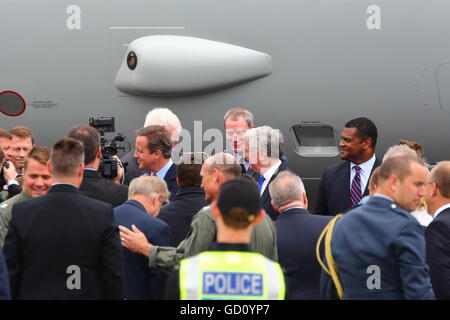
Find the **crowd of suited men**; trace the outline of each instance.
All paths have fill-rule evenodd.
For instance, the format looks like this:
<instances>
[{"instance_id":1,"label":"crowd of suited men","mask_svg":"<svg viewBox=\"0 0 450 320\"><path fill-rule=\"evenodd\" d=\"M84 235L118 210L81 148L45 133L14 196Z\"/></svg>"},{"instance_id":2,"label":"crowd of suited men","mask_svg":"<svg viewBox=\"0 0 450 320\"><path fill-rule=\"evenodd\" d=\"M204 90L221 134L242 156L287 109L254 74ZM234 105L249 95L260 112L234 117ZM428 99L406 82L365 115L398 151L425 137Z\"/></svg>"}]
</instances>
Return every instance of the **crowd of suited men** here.
<instances>
[{"instance_id":1,"label":"crowd of suited men","mask_svg":"<svg viewBox=\"0 0 450 320\"><path fill-rule=\"evenodd\" d=\"M50 148L37 145L30 129L22 126L0 130L0 163L3 163L0 181L0 299L164 299L168 274L177 270L181 260L209 249L216 240L217 228L209 204L217 200L222 184L242 176L258 185L261 204L266 216L253 229L250 244L251 249L280 264L286 281L286 299L450 299L450 162L443 161L433 166L426 164L422 148L418 143L403 141L389 149L382 159L376 156L377 127L369 118L359 118L348 121L342 131L339 144L341 162L325 168L320 184L316 204L310 206L300 174L290 170L287 157L282 153L283 141L280 131L267 126L255 126L253 114L244 108L229 109L223 120L229 150L209 156L203 153L184 153L177 164L171 157L182 128L179 118L167 108L155 108L148 113L143 127L138 129L134 148L119 161L119 173L116 178L104 179L98 171L101 158L100 136L93 127L81 125L71 128L66 135ZM343 214L335 222L331 243L333 262L344 294L339 296L336 283L317 261L323 249L316 244L324 229L337 214ZM249 147L249 141L256 141L256 147Z\"/></svg>"}]
</instances>

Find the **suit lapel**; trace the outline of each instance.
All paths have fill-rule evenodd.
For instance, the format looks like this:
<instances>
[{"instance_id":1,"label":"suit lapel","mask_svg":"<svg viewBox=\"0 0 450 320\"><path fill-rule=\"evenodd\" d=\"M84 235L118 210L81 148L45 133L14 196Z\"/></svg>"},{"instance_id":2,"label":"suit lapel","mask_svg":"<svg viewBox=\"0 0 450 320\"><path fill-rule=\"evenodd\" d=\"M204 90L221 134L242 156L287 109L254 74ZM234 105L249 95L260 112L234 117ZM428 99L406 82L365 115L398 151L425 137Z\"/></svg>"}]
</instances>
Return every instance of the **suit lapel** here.
<instances>
[{"instance_id":1,"label":"suit lapel","mask_svg":"<svg viewBox=\"0 0 450 320\"><path fill-rule=\"evenodd\" d=\"M376 158L375 162L372 168L369 178L365 187L364 194L363 192L363 197L368 195L369 193L368 184L369 186L370 177L371 177L374 170L381 165L381 161L377 158Z\"/></svg>"},{"instance_id":2,"label":"suit lapel","mask_svg":"<svg viewBox=\"0 0 450 320\"><path fill-rule=\"evenodd\" d=\"M266 200L270 197L269 188L270 183L275 179L279 172L286 170L287 170L287 164L283 162L281 162L281 163L277 170L272 176L263 193L261 197L261 203L263 203L264 204Z\"/></svg>"}]
</instances>

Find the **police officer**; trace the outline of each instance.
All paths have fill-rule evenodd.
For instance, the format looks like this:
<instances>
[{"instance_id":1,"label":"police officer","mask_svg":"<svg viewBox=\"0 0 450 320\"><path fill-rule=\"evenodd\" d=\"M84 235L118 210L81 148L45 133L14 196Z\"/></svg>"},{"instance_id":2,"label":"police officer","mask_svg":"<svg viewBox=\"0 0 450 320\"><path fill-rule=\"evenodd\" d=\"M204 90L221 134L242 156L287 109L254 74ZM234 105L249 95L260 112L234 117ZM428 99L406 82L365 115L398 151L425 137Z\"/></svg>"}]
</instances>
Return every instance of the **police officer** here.
<instances>
[{"instance_id":1,"label":"police officer","mask_svg":"<svg viewBox=\"0 0 450 320\"><path fill-rule=\"evenodd\" d=\"M284 299L285 293L285 284L283 275L280 265L258 253L251 252L249 245L253 226L257 224L264 218L265 212L261 208L258 188L254 182L240 178L225 183L221 188L217 202L211 203L212 213L216 220L217 230L217 242L212 245L211 251L207 251L181 261L179 271L171 275L166 291L166 299L196 300L211 299L252 299L271 300Z\"/></svg>"}]
</instances>

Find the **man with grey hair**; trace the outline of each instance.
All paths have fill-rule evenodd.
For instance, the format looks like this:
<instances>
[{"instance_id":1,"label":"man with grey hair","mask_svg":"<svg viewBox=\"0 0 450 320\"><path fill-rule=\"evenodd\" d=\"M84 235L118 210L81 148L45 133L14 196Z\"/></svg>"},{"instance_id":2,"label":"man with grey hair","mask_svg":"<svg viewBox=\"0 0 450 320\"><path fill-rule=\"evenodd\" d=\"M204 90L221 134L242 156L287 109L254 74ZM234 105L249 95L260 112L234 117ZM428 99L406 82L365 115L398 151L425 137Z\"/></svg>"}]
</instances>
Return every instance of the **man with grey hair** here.
<instances>
[{"instance_id":1,"label":"man with grey hair","mask_svg":"<svg viewBox=\"0 0 450 320\"><path fill-rule=\"evenodd\" d=\"M302 180L298 176L287 171L280 172L269 186L269 189L272 200L272 204L276 211L279 212L279 217L275 223L277 231L277 242L279 262L285 271L287 286L286 299L300 299L315 300L320 299L320 280L321 268L316 259L315 246L321 232L331 219L331 217L322 216L311 214L307 211L308 201Z\"/></svg>"},{"instance_id":2,"label":"man with grey hair","mask_svg":"<svg viewBox=\"0 0 450 320\"><path fill-rule=\"evenodd\" d=\"M170 136L172 142L172 146L174 146L178 143L179 139L182 129L181 123L179 119L170 109L161 107L157 107L149 111L146 117L143 129L151 125L159 125L165 127ZM139 165L137 161L134 157L135 150L132 150L120 159L126 168L124 183L129 184L133 178L137 177L144 174L149 173L148 170L139 169Z\"/></svg>"},{"instance_id":3,"label":"man with grey hair","mask_svg":"<svg viewBox=\"0 0 450 320\"><path fill-rule=\"evenodd\" d=\"M215 221L211 213L210 205L202 209L193 216L189 233L186 239L181 242L176 248L170 247L155 246L147 241L144 234L138 230L130 230L123 226L119 226L122 241L122 245L134 252L142 254L148 258L149 266L152 267L169 271L173 271L182 259L192 256L209 249L212 243L216 241L216 237L217 231ZM202 177L202 186L205 191L205 197L207 201L212 201L217 199L219 192L220 186L226 182L239 177L241 173L241 168L233 156L225 153L219 153L207 159L203 165L200 173ZM253 231L250 245L254 251L262 254L270 259L277 261L276 233L275 228L270 218L265 217L263 221L256 226Z\"/></svg>"},{"instance_id":4,"label":"man with grey hair","mask_svg":"<svg viewBox=\"0 0 450 320\"><path fill-rule=\"evenodd\" d=\"M148 241L159 246L170 246L171 232L169 226L164 222L156 217L158 214L163 202L167 201L169 197L169 192L165 182L157 177L145 175L132 180L129 186L128 197L128 201L114 209L115 224L125 226L133 230L141 230ZM166 277L162 272L149 268L147 260L144 256L134 253L123 247L124 266L125 272L124 276L125 298L132 300L140 300L161 299L165 285Z\"/></svg>"},{"instance_id":5,"label":"man with grey hair","mask_svg":"<svg viewBox=\"0 0 450 320\"><path fill-rule=\"evenodd\" d=\"M274 221L278 218L278 214L273 208L271 204L271 199L268 187L280 172L285 171L290 171L286 162L280 161L280 154L282 153L283 137L281 133L278 129L274 129L268 126L263 126L248 130L245 134L245 143L246 153L251 169L259 174L258 185L260 192L262 205L266 212Z\"/></svg>"},{"instance_id":6,"label":"man with grey hair","mask_svg":"<svg viewBox=\"0 0 450 320\"><path fill-rule=\"evenodd\" d=\"M67 137L60 140L53 146L48 166L53 176L53 184L47 194L15 204L12 211L12 217L5 241L4 250L10 277L11 295L13 299L38 299L42 300L53 299L123 299L122 266L122 256L118 234L113 224L113 207L109 204L82 195L78 189L83 178L84 156L84 147L80 141Z\"/></svg>"}]
</instances>

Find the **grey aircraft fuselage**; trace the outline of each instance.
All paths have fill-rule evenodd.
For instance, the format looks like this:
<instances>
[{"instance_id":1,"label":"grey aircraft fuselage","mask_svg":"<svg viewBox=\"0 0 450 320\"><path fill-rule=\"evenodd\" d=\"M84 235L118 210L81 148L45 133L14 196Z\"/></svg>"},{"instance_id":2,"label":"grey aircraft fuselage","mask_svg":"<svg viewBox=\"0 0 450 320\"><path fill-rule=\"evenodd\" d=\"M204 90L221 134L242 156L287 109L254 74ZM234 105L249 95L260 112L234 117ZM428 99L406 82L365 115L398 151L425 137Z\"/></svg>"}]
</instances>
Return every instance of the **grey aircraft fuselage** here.
<instances>
[{"instance_id":1,"label":"grey aircraft fuselage","mask_svg":"<svg viewBox=\"0 0 450 320\"><path fill-rule=\"evenodd\" d=\"M317 126L325 124L333 128L336 142L344 125L348 120L364 115L375 122L379 132L377 154L381 157L387 148L402 138L423 143L428 163L450 158L446 142L450 134L450 34L450 2L445 0L371 0L309 0L175 1L160 0L144 1L89 1L85 0L67 1L18 1L8 0L1 3L0 18L0 92L10 90L19 93L27 103L26 111L17 118L0 113L0 128L9 129L19 124L31 128L39 145L51 145L66 133L72 125L86 124L89 117L112 116L116 117L116 131L124 133L134 146L135 130L143 126L146 113L156 106L167 106L181 119L183 127L193 132L194 121L202 121L203 130L210 128L223 128L223 116L230 107L244 107L254 112L256 125L267 125L282 130L285 137L285 151L289 160L289 166L305 180L312 205L324 167L340 160L336 157L318 154L301 155L291 128L296 125ZM125 93L115 88L114 79L127 52L128 44L138 38L154 35L170 35L194 37L226 43L268 54L272 59L272 73L264 77L220 90L185 96L150 96Z\"/></svg>"}]
</instances>

